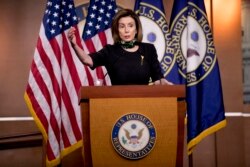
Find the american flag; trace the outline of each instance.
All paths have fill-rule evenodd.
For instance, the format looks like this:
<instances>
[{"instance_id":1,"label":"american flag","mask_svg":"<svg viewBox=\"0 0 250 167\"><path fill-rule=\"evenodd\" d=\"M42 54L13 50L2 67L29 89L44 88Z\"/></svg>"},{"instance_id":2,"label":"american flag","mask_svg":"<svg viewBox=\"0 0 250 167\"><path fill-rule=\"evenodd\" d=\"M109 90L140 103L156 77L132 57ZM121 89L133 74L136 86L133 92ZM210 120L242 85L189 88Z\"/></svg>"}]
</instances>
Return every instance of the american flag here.
<instances>
[{"instance_id":1,"label":"american flag","mask_svg":"<svg viewBox=\"0 0 250 167\"><path fill-rule=\"evenodd\" d=\"M115 0L90 0L90 4L88 9L88 13L84 29L82 36L84 43L83 41L83 46L86 53L92 53L98 51L103 48L106 44L112 44L113 42L110 26L111 26L112 19L116 12L117 12L117 8ZM104 80L104 84L110 84L110 80L109 77L104 76L107 74L106 69L102 67L97 67L94 71L88 70L87 76L89 83L89 85L95 85L96 81L100 80ZM89 75L91 72L91 78Z\"/></svg>"},{"instance_id":2,"label":"american flag","mask_svg":"<svg viewBox=\"0 0 250 167\"><path fill-rule=\"evenodd\" d=\"M78 23L73 0L47 0L46 8L41 25L38 39L29 75L26 91L24 97L30 111L43 135L44 139L46 142L46 162L47 166L54 166L60 163L61 158L78 148L82 146L81 118L80 113L80 108L78 104L78 93L80 86L86 84L84 75L85 73L85 69L75 54L67 37L67 31L72 26L76 27ZM81 38L77 30L77 41L81 46Z\"/></svg>"}]
</instances>

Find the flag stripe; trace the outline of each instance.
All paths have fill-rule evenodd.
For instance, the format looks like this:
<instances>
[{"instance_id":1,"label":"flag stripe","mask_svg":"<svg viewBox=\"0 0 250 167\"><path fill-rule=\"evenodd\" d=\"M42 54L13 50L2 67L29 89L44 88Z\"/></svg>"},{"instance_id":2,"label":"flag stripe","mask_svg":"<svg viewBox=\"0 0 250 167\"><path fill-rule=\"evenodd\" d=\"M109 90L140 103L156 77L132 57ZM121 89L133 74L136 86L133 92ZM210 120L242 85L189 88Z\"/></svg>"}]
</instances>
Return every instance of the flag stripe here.
<instances>
[{"instance_id":1,"label":"flag stripe","mask_svg":"<svg viewBox=\"0 0 250 167\"><path fill-rule=\"evenodd\" d=\"M64 125L62 122L61 129L61 133L64 146L65 148L66 146L66 148L70 146L71 144L68 137L69 134L67 132L64 127Z\"/></svg>"},{"instance_id":2,"label":"flag stripe","mask_svg":"<svg viewBox=\"0 0 250 167\"><path fill-rule=\"evenodd\" d=\"M74 134L77 140L80 140L81 138L81 132L76 121L76 117L74 112L71 111L74 111L72 104L69 99L70 99L70 97L67 90L64 82L63 81L62 88L62 92L64 92L63 96L62 96L65 106L66 109L69 116L71 125L73 129Z\"/></svg>"},{"instance_id":3,"label":"flag stripe","mask_svg":"<svg viewBox=\"0 0 250 167\"><path fill-rule=\"evenodd\" d=\"M104 31L97 34L99 35L95 37L99 37L99 41L101 42L101 46L105 46L107 44L107 40L105 32ZM102 67L98 67L96 70L96 74L98 79L99 79L106 79L104 77L104 73ZM103 80L103 85L107 85L106 84L105 80ZM97 50L99 50L98 48Z\"/></svg>"},{"instance_id":4,"label":"flag stripe","mask_svg":"<svg viewBox=\"0 0 250 167\"><path fill-rule=\"evenodd\" d=\"M50 45L50 46L52 49L54 53L54 56L57 60L57 64L58 62L60 69L61 67L61 55L60 46L58 44L57 40L54 38L49 41ZM47 40L46 39L42 41L46 42L44 41L46 41L47 44ZM51 53L49 51L48 49L48 53ZM39 49L39 46L38 47Z\"/></svg>"},{"instance_id":5,"label":"flag stripe","mask_svg":"<svg viewBox=\"0 0 250 167\"><path fill-rule=\"evenodd\" d=\"M87 66L84 66L84 68L86 72L88 80L89 85L92 86L94 85L94 81L89 69Z\"/></svg>"},{"instance_id":6,"label":"flag stripe","mask_svg":"<svg viewBox=\"0 0 250 167\"><path fill-rule=\"evenodd\" d=\"M51 129L54 127L51 128L51 119L49 118L53 117L54 114L49 111L51 111L51 107L47 104L49 104L46 99L47 98L43 98L46 92L48 92L48 90L46 88L41 90L39 86L40 86L45 84L42 79L42 77L39 72L35 62L33 63L32 64L32 70L31 72L33 75L30 75L30 80L35 80L35 82L30 82L34 84L31 84L32 88L33 86L33 91L26 91L28 92L26 93L30 93L30 99L36 112L36 114L43 126L46 132L48 132L47 139L52 138L54 142L53 146L54 146L55 149L52 150L52 152L47 151L50 155L53 154L52 158L54 155L55 157L53 150L55 150L55 152L58 148L58 142L59 144L58 138L60 138L60 136L59 135L55 136L56 128L53 131L53 133L51 133ZM46 113L46 115L47 115L45 119L48 120L48 122L43 119L44 118L42 113ZM34 96L33 93L34 92L39 96ZM35 74L36 74L36 77L31 77ZM40 82L40 85L35 84L37 83ZM39 102L38 104L38 100L35 98L39 98ZM46 142L48 143L51 142L47 140ZM29 90L30 86L26 88Z\"/></svg>"},{"instance_id":7,"label":"flag stripe","mask_svg":"<svg viewBox=\"0 0 250 167\"><path fill-rule=\"evenodd\" d=\"M57 40L54 40L54 39L50 41L50 44L53 49L54 53L55 53L55 57L56 57L59 59L57 59L59 62L60 58L57 57L61 57L61 53L57 51L61 49L60 48L57 42ZM63 140L63 144L67 146L70 146L70 144L69 140L70 136L68 136L64 134L62 139ZM54 91L57 96L56 96L60 103L58 104L62 103L60 101L60 96L64 96L63 94L61 95L60 92ZM74 130L74 131L76 135L77 134L79 140L79 136L81 136L81 132L79 135L79 130L78 129ZM53 70L52 71L51 67L47 67L48 71L52 72ZM56 120L52 118L53 119L49 122L51 122L55 124ZM59 135L60 134L58 130L54 133ZM57 84L56 79L53 81L51 81L55 84L56 82ZM73 108L69 113L73 114ZM56 128L56 125L55 125L52 124L53 130L55 126ZM63 99L69 99L69 97L66 97ZM72 121L70 122L76 122L76 120ZM61 126L65 126L64 124L61 124ZM66 123L66 126L71 126L72 125L67 125ZM41 56L44 58L47 56ZM56 78L51 76L50 78ZM45 54L45 51L43 51L44 53L42 54ZM61 64L61 63L58 62L58 64ZM53 74L55 73L51 73L51 75ZM61 128L63 128L62 130L65 128L63 127ZM72 65L71 65L72 67L74 66ZM62 92L64 92L63 89ZM61 107L61 105L58 106ZM38 47L41 48L43 47ZM73 139L72 142L74 141ZM47 61L49 61L48 59ZM54 62L53 64L55 64ZM63 65L59 65L61 66ZM59 87L58 85L57 87ZM64 100L66 101L68 100ZM72 138L72 136L70 137ZM59 140L58 142L60 142Z\"/></svg>"},{"instance_id":8,"label":"flag stripe","mask_svg":"<svg viewBox=\"0 0 250 167\"><path fill-rule=\"evenodd\" d=\"M98 34L99 38L102 45L103 46L105 46L107 44L107 40L105 32L104 31L99 33Z\"/></svg>"},{"instance_id":9,"label":"flag stripe","mask_svg":"<svg viewBox=\"0 0 250 167\"><path fill-rule=\"evenodd\" d=\"M88 85L94 85L93 77L92 76L90 72L90 69L86 66L84 64L84 73L86 74L80 77L84 78L82 77L85 76L87 79ZM88 53L87 48L86 48L84 43L82 43L82 39L80 38L80 34L77 26L75 26L76 30L75 35L76 33L76 39L77 43L81 48L85 50L86 53Z\"/></svg>"},{"instance_id":10,"label":"flag stripe","mask_svg":"<svg viewBox=\"0 0 250 167\"><path fill-rule=\"evenodd\" d=\"M76 93L77 94L79 89L81 86L81 82L78 75L75 64L74 63L71 53L69 48L67 39L65 34L63 32L62 34L62 38L63 44L62 48L63 48L64 57L66 61L68 67L72 67L70 68L68 68L70 73L70 75L72 78Z\"/></svg>"},{"instance_id":11,"label":"flag stripe","mask_svg":"<svg viewBox=\"0 0 250 167\"><path fill-rule=\"evenodd\" d=\"M54 76L54 71L52 65L52 64L47 54L42 45L42 43L41 38L38 38L37 45L37 49L40 56L40 58L43 63L44 67L48 73L49 75L44 78L44 81L42 77L39 82L36 83L45 83L43 82L48 80L46 79L50 79L53 84L53 91L56 96L55 96L57 100L58 105L60 108L61 104L60 95L61 95L60 90L60 86L55 75ZM43 84L41 87L45 89L46 88L47 88L46 84ZM53 45L57 45L55 41Z\"/></svg>"},{"instance_id":12,"label":"flag stripe","mask_svg":"<svg viewBox=\"0 0 250 167\"><path fill-rule=\"evenodd\" d=\"M92 40L90 39L85 41L84 42L88 50L87 52L92 53L96 51L95 48L95 46Z\"/></svg>"},{"instance_id":13,"label":"flag stripe","mask_svg":"<svg viewBox=\"0 0 250 167\"><path fill-rule=\"evenodd\" d=\"M35 63L33 63L33 67L34 71L32 71L33 73L34 78L38 84L39 87L44 97L47 102L50 111L53 111L52 107L50 91L49 91L47 86L46 85L45 81L40 74L38 69ZM60 142L59 128L59 124L58 126L57 121L53 112L50 112L50 116L49 121L52 126L52 128L55 133L57 140L57 142ZM51 69L52 68L49 60L47 59L46 58L46 54L42 48L40 47L39 46L38 53L40 50L40 52L43 56L41 57L44 65L47 65L47 69ZM41 40L38 40L38 45L40 45ZM51 75L51 79L53 76L54 78L53 73L49 73ZM60 86L56 85L55 86L57 87L53 90L57 90L59 89L55 89ZM37 73L34 73L35 72Z\"/></svg>"},{"instance_id":14,"label":"flag stripe","mask_svg":"<svg viewBox=\"0 0 250 167\"><path fill-rule=\"evenodd\" d=\"M51 161L55 159L56 158L54 153L53 152L52 147L51 149L51 145L49 141L47 141L46 145L47 143L47 157L49 161Z\"/></svg>"},{"instance_id":15,"label":"flag stripe","mask_svg":"<svg viewBox=\"0 0 250 167\"><path fill-rule=\"evenodd\" d=\"M36 114L39 119L41 123L44 127L45 132L48 133L48 122L45 115L44 116L44 112L41 111L41 108L35 97L33 92L29 84L27 86L27 91L26 89L27 94L29 94L30 101L32 101L32 105L33 109L36 109Z\"/></svg>"}]
</instances>

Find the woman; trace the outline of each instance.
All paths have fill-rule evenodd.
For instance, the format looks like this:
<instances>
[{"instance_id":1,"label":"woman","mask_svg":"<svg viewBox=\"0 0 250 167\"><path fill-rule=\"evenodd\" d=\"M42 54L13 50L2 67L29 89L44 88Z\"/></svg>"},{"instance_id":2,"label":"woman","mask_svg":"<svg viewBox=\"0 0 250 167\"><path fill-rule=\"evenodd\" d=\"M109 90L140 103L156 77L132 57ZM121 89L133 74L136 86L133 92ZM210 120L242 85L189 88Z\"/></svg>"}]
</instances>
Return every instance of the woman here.
<instances>
[{"instance_id":1,"label":"woman","mask_svg":"<svg viewBox=\"0 0 250 167\"><path fill-rule=\"evenodd\" d=\"M145 85L149 84L150 80L156 85L163 84L172 84L164 79L162 74L161 69L159 62L157 58L157 54L154 45L146 43L142 43L142 30L141 23L138 16L130 9L121 9L113 18L111 30L114 43L113 45L107 45L102 49L95 53L87 54L77 45L75 35L75 30L73 27L69 30L68 37L78 57L84 65L88 65L92 70L99 66L105 66L110 77L112 85Z\"/></svg>"}]
</instances>

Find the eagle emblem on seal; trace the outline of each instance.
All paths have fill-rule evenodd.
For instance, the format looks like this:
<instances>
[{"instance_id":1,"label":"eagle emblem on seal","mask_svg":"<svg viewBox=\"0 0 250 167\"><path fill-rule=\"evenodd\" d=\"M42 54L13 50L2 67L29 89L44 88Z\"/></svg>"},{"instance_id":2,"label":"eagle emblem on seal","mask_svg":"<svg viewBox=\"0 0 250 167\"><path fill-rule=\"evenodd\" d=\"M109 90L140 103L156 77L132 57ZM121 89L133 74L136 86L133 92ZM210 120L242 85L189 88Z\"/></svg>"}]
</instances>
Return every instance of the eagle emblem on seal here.
<instances>
[{"instance_id":1,"label":"eagle emblem on seal","mask_svg":"<svg viewBox=\"0 0 250 167\"><path fill-rule=\"evenodd\" d=\"M143 132L144 128L141 129L137 131L135 130L136 128L136 124L132 124L131 127L132 131L128 131L130 130L124 128L126 138L128 139L128 144L130 144L134 145L139 144L139 141L143 135Z\"/></svg>"}]
</instances>

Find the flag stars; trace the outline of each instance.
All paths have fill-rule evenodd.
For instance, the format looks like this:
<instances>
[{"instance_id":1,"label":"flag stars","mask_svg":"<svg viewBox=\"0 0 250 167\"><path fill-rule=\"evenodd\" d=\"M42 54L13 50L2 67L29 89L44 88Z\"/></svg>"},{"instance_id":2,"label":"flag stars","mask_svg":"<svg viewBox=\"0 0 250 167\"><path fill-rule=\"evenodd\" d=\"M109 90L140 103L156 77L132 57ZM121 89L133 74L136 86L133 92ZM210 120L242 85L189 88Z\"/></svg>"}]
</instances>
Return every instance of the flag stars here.
<instances>
[{"instance_id":1,"label":"flag stars","mask_svg":"<svg viewBox=\"0 0 250 167\"><path fill-rule=\"evenodd\" d=\"M114 2L110 2L110 0L94 0L94 3L91 5L89 9L90 9L89 13L87 17L86 25L84 31L83 39L88 39L90 38L101 31L106 29L109 28L110 22L112 17L113 17L116 7L115 3ZM91 33L89 32L91 29Z\"/></svg>"},{"instance_id":2,"label":"flag stars","mask_svg":"<svg viewBox=\"0 0 250 167\"><path fill-rule=\"evenodd\" d=\"M103 0L101 3L103 6L107 3Z\"/></svg>"},{"instance_id":3,"label":"flag stars","mask_svg":"<svg viewBox=\"0 0 250 167\"><path fill-rule=\"evenodd\" d=\"M60 7L57 3L54 7L56 7L54 8L58 10Z\"/></svg>"},{"instance_id":4,"label":"flag stars","mask_svg":"<svg viewBox=\"0 0 250 167\"><path fill-rule=\"evenodd\" d=\"M52 23L52 26L56 26L57 25L56 21L52 21L51 25Z\"/></svg>"},{"instance_id":5,"label":"flag stars","mask_svg":"<svg viewBox=\"0 0 250 167\"><path fill-rule=\"evenodd\" d=\"M65 20L64 23L66 26L69 25L69 21L67 20Z\"/></svg>"},{"instance_id":6,"label":"flag stars","mask_svg":"<svg viewBox=\"0 0 250 167\"><path fill-rule=\"evenodd\" d=\"M93 14L90 14L91 19L92 18L95 18L95 14L91 13Z\"/></svg>"},{"instance_id":7,"label":"flag stars","mask_svg":"<svg viewBox=\"0 0 250 167\"><path fill-rule=\"evenodd\" d=\"M94 25L93 24L91 21L87 23L90 27Z\"/></svg>"},{"instance_id":8,"label":"flag stars","mask_svg":"<svg viewBox=\"0 0 250 167\"><path fill-rule=\"evenodd\" d=\"M48 0L47 5L45 12L44 24L47 25L44 27L48 30L46 30L49 39L59 34L66 29L70 27L69 26L77 24L78 18L75 12L75 10L73 0L52 0L54 1Z\"/></svg>"},{"instance_id":9,"label":"flag stars","mask_svg":"<svg viewBox=\"0 0 250 167\"><path fill-rule=\"evenodd\" d=\"M53 34L55 33L55 29L51 29L50 33Z\"/></svg>"},{"instance_id":10,"label":"flag stars","mask_svg":"<svg viewBox=\"0 0 250 167\"><path fill-rule=\"evenodd\" d=\"M93 5L92 8L93 10L97 10L97 6L95 5Z\"/></svg>"},{"instance_id":11,"label":"flag stars","mask_svg":"<svg viewBox=\"0 0 250 167\"><path fill-rule=\"evenodd\" d=\"M71 4L67 7L70 9L74 8L73 7L73 5Z\"/></svg>"},{"instance_id":12,"label":"flag stars","mask_svg":"<svg viewBox=\"0 0 250 167\"><path fill-rule=\"evenodd\" d=\"M95 27L97 30L100 29L100 25L97 24Z\"/></svg>"},{"instance_id":13,"label":"flag stars","mask_svg":"<svg viewBox=\"0 0 250 167\"><path fill-rule=\"evenodd\" d=\"M104 10L102 8L98 11L101 13L104 13Z\"/></svg>"},{"instance_id":14,"label":"flag stars","mask_svg":"<svg viewBox=\"0 0 250 167\"><path fill-rule=\"evenodd\" d=\"M97 19L100 23L102 21L102 17L99 16Z\"/></svg>"},{"instance_id":15,"label":"flag stars","mask_svg":"<svg viewBox=\"0 0 250 167\"><path fill-rule=\"evenodd\" d=\"M53 16L56 17L58 17L58 13L56 12L54 12Z\"/></svg>"},{"instance_id":16,"label":"flag stars","mask_svg":"<svg viewBox=\"0 0 250 167\"><path fill-rule=\"evenodd\" d=\"M52 2L48 1L47 6L52 6Z\"/></svg>"},{"instance_id":17,"label":"flag stars","mask_svg":"<svg viewBox=\"0 0 250 167\"><path fill-rule=\"evenodd\" d=\"M91 35L91 31L89 30L87 30L86 33L87 35Z\"/></svg>"},{"instance_id":18,"label":"flag stars","mask_svg":"<svg viewBox=\"0 0 250 167\"><path fill-rule=\"evenodd\" d=\"M65 15L68 17L72 16L71 15L69 12Z\"/></svg>"},{"instance_id":19,"label":"flag stars","mask_svg":"<svg viewBox=\"0 0 250 167\"><path fill-rule=\"evenodd\" d=\"M73 20L77 21L77 16L73 16Z\"/></svg>"},{"instance_id":20,"label":"flag stars","mask_svg":"<svg viewBox=\"0 0 250 167\"><path fill-rule=\"evenodd\" d=\"M108 5L108 9L110 10L114 7L111 5L112 4Z\"/></svg>"}]
</instances>

